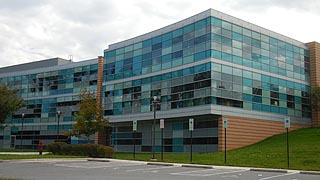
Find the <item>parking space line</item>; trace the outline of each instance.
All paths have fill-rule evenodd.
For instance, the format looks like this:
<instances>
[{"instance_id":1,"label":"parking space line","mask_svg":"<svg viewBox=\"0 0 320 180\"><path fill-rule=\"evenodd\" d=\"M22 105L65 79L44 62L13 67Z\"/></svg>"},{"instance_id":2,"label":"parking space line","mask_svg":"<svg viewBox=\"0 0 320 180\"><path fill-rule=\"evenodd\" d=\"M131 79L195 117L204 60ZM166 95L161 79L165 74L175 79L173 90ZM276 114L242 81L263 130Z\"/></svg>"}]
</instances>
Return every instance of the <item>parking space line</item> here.
<instances>
[{"instance_id":1,"label":"parking space line","mask_svg":"<svg viewBox=\"0 0 320 180\"><path fill-rule=\"evenodd\" d=\"M91 166L87 164L78 164L72 163L74 164L55 164L55 166L62 167L77 168L89 169L100 168L117 167L132 166L139 166L144 164L133 164L117 165L103 165L105 166L101 165L103 166L99 165Z\"/></svg>"},{"instance_id":2,"label":"parking space line","mask_svg":"<svg viewBox=\"0 0 320 180\"><path fill-rule=\"evenodd\" d=\"M241 170L232 171L217 173L211 174L207 174L201 175L204 177L218 175L228 174L240 172L245 172L250 170L248 169L243 169Z\"/></svg>"},{"instance_id":3,"label":"parking space line","mask_svg":"<svg viewBox=\"0 0 320 180\"><path fill-rule=\"evenodd\" d=\"M188 173L199 172L208 171L217 170L215 169L203 169L205 170L200 170L190 171L186 171L182 172L172 173L173 174L183 174Z\"/></svg>"},{"instance_id":4,"label":"parking space line","mask_svg":"<svg viewBox=\"0 0 320 180\"><path fill-rule=\"evenodd\" d=\"M292 175L295 174L300 173L298 172L292 172L290 173L282 174L268 177L262 178L259 180L265 180L279 177Z\"/></svg>"},{"instance_id":5,"label":"parking space line","mask_svg":"<svg viewBox=\"0 0 320 180\"><path fill-rule=\"evenodd\" d=\"M219 169L205 169L203 170L188 171L174 173L170 173L173 175L190 175L192 173L203 172L208 171L212 171L217 170Z\"/></svg>"},{"instance_id":6,"label":"parking space line","mask_svg":"<svg viewBox=\"0 0 320 180\"><path fill-rule=\"evenodd\" d=\"M127 172L142 171L155 170L162 169L166 169L175 168L179 166L164 166L166 167L161 167L151 168L137 169L127 170Z\"/></svg>"}]
</instances>

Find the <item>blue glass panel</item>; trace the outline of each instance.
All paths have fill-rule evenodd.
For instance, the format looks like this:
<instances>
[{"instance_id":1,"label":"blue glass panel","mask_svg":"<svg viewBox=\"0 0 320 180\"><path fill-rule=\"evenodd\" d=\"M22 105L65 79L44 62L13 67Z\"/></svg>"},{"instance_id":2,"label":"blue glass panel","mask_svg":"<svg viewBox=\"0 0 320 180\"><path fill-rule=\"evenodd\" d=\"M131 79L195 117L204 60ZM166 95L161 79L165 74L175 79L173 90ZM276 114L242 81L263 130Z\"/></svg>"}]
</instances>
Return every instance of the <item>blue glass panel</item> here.
<instances>
[{"instance_id":1,"label":"blue glass panel","mask_svg":"<svg viewBox=\"0 0 320 180\"><path fill-rule=\"evenodd\" d=\"M132 82L133 86L136 86L141 85L141 80L139 79L137 80L133 80Z\"/></svg>"},{"instance_id":2,"label":"blue glass panel","mask_svg":"<svg viewBox=\"0 0 320 180\"><path fill-rule=\"evenodd\" d=\"M172 40L170 40L162 42L162 46L163 48L168 47L172 45Z\"/></svg>"},{"instance_id":3,"label":"blue glass panel","mask_svg":"<svg viewBox=\"0 0 320 180\"><path fill-rule=\"evenodd\" d=\"M116 55L116 50L114 50L106 52L106 57L112 57Z\"/></svg>"},{"instance_id":4,"label":"blue glass panel","mask_svg":"<svg viewBox=\"0 0 320 180\"><path fill-rule=\"evenodd\" d=\"M217 59L221 59L221 52L220 51L212 50L211 51L211 57Z\"/></svg>"},{"instance_id":5,"label":"blue glass panel","mask_svg":"<svg viewBox=\"0 0 320 180\"><path fill-rule=\"evenodd\" d=\"M280 108L280 113L286 115L287 115L287 108L284 108L280 107L279 110Z\"/></svg>"},{"instance_id":6,"label":"blue glass panel","mask_svg":"<svg viewBox=\"0 0 320 180\"><path fill-rule=\"evenodd\" d=\"M268 105L262 105L262 111L266 112L270 112L271 110L270 106Z\"/></svg>"},{"instance_id":7,"label":"blue glass panel","mask_svg":"<svg viewBox=\"0 0 320 180\"><path fill-rule=\"evenodd\" d=\"M211 19L213 25L216 26L221 27L222 26L222 22L221 19L220 19L213 17Z\"/></svg>"},{"instance_id":8,"label":"blue glass panel","mask_svg":"<svg viewBox=\"0 0 320 180\"><path fill-rule=\"evenodd\" d=\"M167 55L162 56L161 60L163 63L166 62L170 61L172 59L172 55L171 54L167 54Z\"/></svg>"},{"instance_id":9,"label":"blue glass panel","mask_svg":"<svg viewBox=\"0 0 320 180\"><path fill-rule=\"evenodd\" d=\"M201 60L206 58L206 53L204 50L203 52L197 53L194 55L194 60L196 61Z\"/></svg>"},{"instance_id":10,"label":"blue glass panel","mask_svg":"<svg viewBox=\"0 0 320 180\"><path fill-rule=\"evenodd\" d=\"M191 25L186 26L183 28L184 34L188 33L194 30L194 24L189 24Z\"/></svg>"},{"instance_id":11,"label":"blue glass panel","mask_svg":"<svg viewBox=\"0 0 320 180\"><path fill-rule=\"evenodd\" d=\"M141 69L142 67L142 63L137 63L133 64L133 70Z\"/></svg>"},{"instance_id":12,"label":"blue glass panel","mask_svg":"<svg viewBox=\"0 0 320 180\"><path fill-rule=\"evenodd\" d=\"M282 100L287 100L287 95L286 94L280 93L279 95L279 99Z\"/></svg>"},{"instance_id":13,"label":"blue glass panel","mask_svg":"<svg viewBox=\"0 0 320 180\"><path fill-rule=\"evenodd\" d=\"M194 72L197 73L201 72L206 71L206 64L202 64L194 67Z\"/></svg>"},{"instance_id":14,"label":"blue glass panel","mask_svg":"<svg viewBox=\"0 0 320 180\"><path fill-rule=\"evenodd\" d=\"M232 55L231 54L223 53L222 51L222 58L220 59L227 61L232 62Z\"/></svg>"},{"instance_id":15,"label":"blue glass panel","mask_svg":"<svg viewBox=\"0 0 320 180\"><path fill-rule=\"evenodd\" d=\"M243 78L243 85L247 86L252 87L252 80L247 78Z\"/></svg>"},{"instance_id":16,"label":"blue glass panel","mask_svg":"<svg viewBox=\"0 0 320 180\"><path fill-rule=\"evenodd\" d=\"M280 109L279 111L279 107L271 106L271 112L275 113L279 113Z\"/></svg>"},{"instance_id":17,"label":"blue glass panel","mask_svg":"<svg viewBox=\"0 0 320 180\"><path fill-rule=\"evenodd\" d=\"M195 23L195 29L202 28L200 27L206 26L207 20L208 19L204 19Z\"/></svg>"},{"instance_id":18,"label":"blue glass panel","mask_svg":"<svg viewBox=\"0 0 320 180\"><path fill-rule=\"evenodd\" d=\"M253 96L253 102L262 103L262 97L260 96Z\"/></svg>"},{"instance_id":19,"label":"blue glass panel","mask_svg":"<svg viewBox=\"0 0 320 180\"><path fill-rule=\"evenodd\" d=\"M143 61L142 63L142 67L146 67L152 65L152 60L151 59L149 60Z\"/></svg>"},{"instance_id":20,"label":"blue glass panel","mask_svg":"<svg viewBox=\"0 0 320 180\"><path fill-rule=\"evenodd\" d=\"M242 35L235 32L232 32L232 38L238 41L242 42Z\"/></svg>"},{"instance_id":21,"label":"blue glass panel","mask_svg":"<svg viewBox=\"0 0 320 180\"><path fill-rule=\"evenodd\" d=\"M152 44L156 44L160 42L161 42L162 38L161 36L157 36L157 37L152 38L151 42L152 40Z\"/></svg>"},{"instance_id":22,"label":"blue glass panel","mask_svg":"<svg viewBox=\"0 0 320 180\"><path fill-rule=\"evenodd\" d=\"M243 94L243 100L252 102L253 98L253 96L248 94Z\"/></svg>"},{"instance_id":23,"label":"blue glass panel","mask_svg":"<svg viewBox=\"0 0 320 180\"><path fill-rule=\"evenodd\" d=\"M152 57L152 53L146 53L148 54L143 54L142 56L142 60L150 59Z\"/></svg>"},{"instance_id":24,"label":"blue glass panel","mask_svg":"<svg viewBox=\"0 0 320 180\"><path fill-rule=\"evenodd\" d=\"M183 69L183 76L185 76L195 73L193 71L193 67L189 68Z\"/></svg>"},{"instance_id":25,"label":"blue glass panel","mask_svg":"<svg viewBox=\"0 0 320 180\"><path fill-rule=\"evenodd\" d=\"M142 42L142 46L143 48L146 47L151 46L151 39L147 39L149 40L146 40Z\"/></svg>"},{"instance_id":26,"label":"blue glass panel","mask_svg":"<svg viewBox=\"0 0 320 180\"><path fill-rule=\"evenodd\" d=\"M295 103L301 103L303 101L301 99L303 98L295 96Z\"/></svg>"},{"instance_id":27,"label":"blue glass panel","mask_svg":"<svg viewBox=\"0 0 320 180\"><path fill-rule=\"evenodd\" d=\"M168 40L172 38L172 32L168 32L170 33L163 34L162 37L162 41L164 41Z\"/></svg>"},{"instance_id":28,"label":"blue glass panel","mask_svg":"<svg viewBox=\"0 0 320 180\"><path fill-rule=\"evenodd\" d=\"M262 105L260 104L256 104L254 103L252 107L254 111L255 110L261 111L262 109Z\"/></svg>"},{"instance_id":29,"label":"blue glass panel","mask_svg":"<svg viewBox=\"0 0 320 180\"><path fill-rule=\"evenodd\" d=\"M279 85L279 79L274 77L271 77L271 84Z\"/></svg>"},{"instance_id":30,"label":"blue glass panel","mask_svg":"<svg viewBox=\"0 0 320 180\"><path fill-rule=\"evenodd\" d=\"M173 59L182 57L183 55L183 50L179 51L172 53L172 57Z\"/></svg>"},{"instance_id":31,"label":"blue glass panel","mask_svg":"<svg viewBox=\"0 0 320 180\"><path fill-rule=\"evenodd\" d=\"M294 88L294 83L290 81L287 81L287 87L292 88Z\"/></svg>"},{"instance_id":32,"label":"blue glass panel","mask_svg":"<svg viewBox=\"0 0 320 180\"><path fill-rule=\"evenodd\" d=\"M172 36L173 38L176 37L183 35L183 29L181 28L179 29L178 29L172 32Z\"/></svg>"}]
</instances>

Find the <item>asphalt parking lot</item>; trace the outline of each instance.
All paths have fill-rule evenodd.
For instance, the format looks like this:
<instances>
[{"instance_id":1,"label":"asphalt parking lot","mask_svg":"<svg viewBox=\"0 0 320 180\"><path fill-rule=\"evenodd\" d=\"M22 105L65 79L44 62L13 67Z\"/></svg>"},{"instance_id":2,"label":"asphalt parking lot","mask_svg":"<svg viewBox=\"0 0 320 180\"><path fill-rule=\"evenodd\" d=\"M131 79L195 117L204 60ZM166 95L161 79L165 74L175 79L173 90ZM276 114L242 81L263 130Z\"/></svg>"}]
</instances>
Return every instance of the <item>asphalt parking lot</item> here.
<instances>
[{"instance_id":1,"label":"asphalt parking lot","mask_svg":"<svg viewBox=\"0 0 320 180\"><path fill-rule=\"evenodd\" d=\"M281 172L272 172L252 171L248 168L226 167L205 168L183 167L176 165L172 166L154 165L148 165L144 162L122 161L99 162L83 160L56 160L45 159L41 160L6 161L0 162L0 177L5 177L18 178L32 180L89 180L104 180L108 179L113 180L195 180L226 180L230 179L249 180L265 180L269 179L274 180L320 180L320 175L299 174L299 171Z\"/></svg>"}]
</instances>

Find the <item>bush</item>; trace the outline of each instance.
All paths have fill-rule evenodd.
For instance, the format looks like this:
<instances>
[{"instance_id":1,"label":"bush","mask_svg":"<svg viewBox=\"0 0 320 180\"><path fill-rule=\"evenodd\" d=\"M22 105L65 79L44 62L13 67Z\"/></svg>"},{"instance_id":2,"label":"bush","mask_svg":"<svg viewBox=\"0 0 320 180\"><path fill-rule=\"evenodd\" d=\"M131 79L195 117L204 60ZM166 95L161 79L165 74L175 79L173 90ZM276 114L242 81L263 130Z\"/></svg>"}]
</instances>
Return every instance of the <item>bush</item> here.
<instances>
[{"instance_id":1,"label":"bush","mask_svg":"<svg viewBox=\"0 0 320 180\"><path fill-rule=\"evenodd\" d=\"M61 142L55 142L47 145L47 149L48 151L54 153L52 154L65 155L77 155L82 156L97 157L110 158L114 152L114 150L112 147L95 144L68 144Z\"/></svg>"}]
</instances>

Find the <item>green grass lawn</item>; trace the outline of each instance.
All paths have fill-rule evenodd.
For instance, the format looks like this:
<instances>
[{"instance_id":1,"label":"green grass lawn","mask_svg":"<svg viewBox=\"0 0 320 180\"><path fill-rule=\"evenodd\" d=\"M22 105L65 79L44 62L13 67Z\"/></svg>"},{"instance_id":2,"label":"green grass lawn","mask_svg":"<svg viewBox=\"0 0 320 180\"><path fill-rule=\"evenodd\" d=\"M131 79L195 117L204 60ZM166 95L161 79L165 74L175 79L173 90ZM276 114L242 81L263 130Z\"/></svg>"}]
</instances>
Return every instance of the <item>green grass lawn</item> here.
<instances>
[{"instance_id":1,"label":"green grass lawn","mask_svg":"<svg viewBox=\"0 0 320 180\"><path fill-rule=\"evenodd\" d=\"M0 177L0 180L18 180L20 179L8 178L4 178Z\"/></svg>"},{"instance_id":2,"label":"green grass lawn","mask_svg":"<svg viewBox=\"0 0 320 180\"><path fill-rule=\"evenodd\" d=\"M230 151L227 152L227 165L236 166L258 167L279 168L287 168L286 147L286 133L277 135L262 141L256 144ZM290 169L316 170L320 170L320 128L307 128L294 131L289 133L290 159ZM193 154L193 163L199 164L224 165L224 152L219 152L217 153ZM190 163L189 157L190 157L188 153L181 154L165 153L164 156L164 162ZM133 159L132 153L115 153L112 158L123 159ZM152 154L148 153L140 153L136 155L136 160L150 160ZM160 155L158 152L155 157L160 161Z\"/></svg>"},{"instance_id":3,"label":"green grass lawn","mask_svg":"<svg viewBox=\"0 0 320 180\"><path fill-rule=\"evenodd\" d=\"M14 155L0 154L0 160L7 160L24 159L35 159L52 158L84 158L87 156L78 156L62 155L56 155L48 154L39 156L41 155Z\"/></svg>"}]
</instances>

